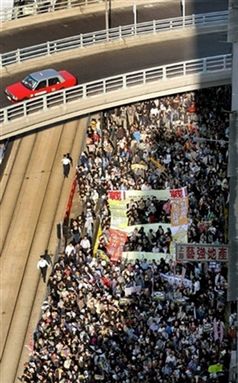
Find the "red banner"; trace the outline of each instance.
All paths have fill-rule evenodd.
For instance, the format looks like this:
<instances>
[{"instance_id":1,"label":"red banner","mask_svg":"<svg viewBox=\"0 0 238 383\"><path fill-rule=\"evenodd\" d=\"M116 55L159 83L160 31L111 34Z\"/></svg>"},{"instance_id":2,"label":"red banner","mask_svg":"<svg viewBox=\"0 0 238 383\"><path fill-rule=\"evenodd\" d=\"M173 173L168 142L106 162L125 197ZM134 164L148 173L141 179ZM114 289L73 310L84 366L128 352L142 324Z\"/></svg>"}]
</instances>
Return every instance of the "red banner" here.
<instances>
[{"instance_id":1,"label":"red banner","mask_svg":"<svg viewBox=\"0 0 238 383\"><path fill-rule=\"evenodd\" d=\"M123 198L123 192L118 190L113 190L115 191L109 191L108 194L108 198L112 200L122 200Z\"/></svg>"},{"instance_id":2,"label":"red banner","mask_svg":"<svg viewBox=\"0 0 238 383\"><path fill-rule=\"evenodd\" d=\"M127 233L126 233L122 231L110 228L109 231L110 235L109 239L109 243L108 243L106 248L108 256L109 256L111 261L116 261L121 260L123 249L125 243L127 239Z\"/></svg>"},{"instance_id":3,"label":"red banner","mask_svg":"<svg viewBox=\"0 0 238 383\"><path fill-rule=\"evenodd\" d=\"M72 206L75 193L77 183L77 179L75 175L75 177L71 187L70 193L67 204L65 214L65 218L69 218Z\"/></svg>"}]
</instances>

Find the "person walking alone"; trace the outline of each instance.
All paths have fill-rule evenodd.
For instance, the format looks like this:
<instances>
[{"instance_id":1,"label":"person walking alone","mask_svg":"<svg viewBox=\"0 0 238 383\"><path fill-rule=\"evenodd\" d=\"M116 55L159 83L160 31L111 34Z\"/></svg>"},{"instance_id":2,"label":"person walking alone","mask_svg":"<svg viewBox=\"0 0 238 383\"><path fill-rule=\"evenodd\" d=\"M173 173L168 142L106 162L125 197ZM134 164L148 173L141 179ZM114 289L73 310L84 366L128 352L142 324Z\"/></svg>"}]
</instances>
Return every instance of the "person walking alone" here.
<instances>
[{"instance_id":1,"label":"person walking alone","mask_svg":"<svg viewBox=\"0 0 238 383\"><path fill-rule=\"evenodd\" d=\"M68 154L64 154L63 157L62 161L61 159L63 166L63 170L64 178L67 178L69 174L70 170L71 160L67 155Z\"/></svg>"},{"instance_id":2,"label":"person walking alone","mask_svg":"<svg viewBox=\"0 0 238 383\"><path fill-rule=\"evenodd\" d=\"M37 269L40 270L42 278L44 283L46 282L46 279L47 269L52 263L49 262L49 259L47 262L46 256L49 256L47 251L47 255L46 253L40 256L40 259L37 264Z\"/></svg>"}]
</instances>

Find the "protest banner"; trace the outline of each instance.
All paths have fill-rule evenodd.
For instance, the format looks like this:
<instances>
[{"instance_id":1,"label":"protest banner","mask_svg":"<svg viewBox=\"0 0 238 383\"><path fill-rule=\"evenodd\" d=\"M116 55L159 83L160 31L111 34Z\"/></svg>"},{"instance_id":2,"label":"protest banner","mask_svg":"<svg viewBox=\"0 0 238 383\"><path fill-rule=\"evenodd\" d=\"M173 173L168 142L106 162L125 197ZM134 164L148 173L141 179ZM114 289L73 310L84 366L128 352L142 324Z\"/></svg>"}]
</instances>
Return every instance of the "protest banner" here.
<instances>
[{"instance_id":1,"label":"protest banner","mask_svg":"<svg viewBox=\"0 0 238 383\"><path fill-rule=\"evenodd\" d=\"M122 229L126 228L128 224L128 218L126 213L127 211L126 204L125 200L108 200L111 214L111 227Z\"/></svg>"},{"instance_id":2,"label":"protest banner","mask_svg":"<svg viewBox=\"0 0 238 383\"><path fill-rule=\"evenodd\" d=\"M127 190L124 192L125 198L127 201L128 203L131 199L135 199L135 200L143 197L147 197L147 198L151 197L155 197L160 200L166 200L170 199L170 193L169 189L159 190L149 189L151 190Z\"/></svg>"},{"instance_id":3,"label":"protest banner","mask_svg":"<svg viewBox=\"0 0 238 383\"><path fill-rule=\"evenodd\" d=\"M178 226L188 224L188 204L187 187L181 187L183 188L175 189L171 189L170 191L171 207L171 225L174 226Z\"/></svg>"},{"instance_id":4,"label":"protest banner","mask_svg":"<svg viewBox=\"0 0 238 383\"><path fill-rule=\"evenodd\" d=\"M205 262L209 261L226 262L228 261L228 245L199 244L194 244L180 243L176 243L176 260L180 262Z\"/></svg>"},{"instance_id":5,"label":"protest banner","mask_svg":"<svg viewBox=\"0 0 238 383\"><path fill-rule=\"evenodd\" d=\"M100 224L97 232L97 235L95 241L93 249L93 254L95 255L97 252L99 244L99 241L102 234L102 229Z\"/></svg>"},{"instance_id":6,"label":"protest banner","mask_svg":"<svg viewBox=\"0 0 238 383\"><path fill-rule=\"evenodd\" d=\"M141 286L133 286L131 287L126 287L124 291L125 291L125 295L126 297L132 295L134 293L138 293L136 294L140 293L141 289Z\"/></svg>"},{"instance_id":7,"label":"protest banner","mask_svg":"<svg viewBox=\"0 0 238 383\"><path fill-rule=\"evenodd\" d=\"M158 229L160 225L163 229L165 232L169 227L171 230L171 225L168 223L152 223L152 224L134 225L128 226L122 231L124 231L129 234L133 232L135 229L139 229L138 230L143 227L144 228L144 232L147 234L151 228L155 233Z\"/></svg>"},{"instance_id":8,"label":"protest banner","mask_svg":"<svg viewBox=\"0 0 238 383\"><path fill-rule=\"evenodd\" d=\"M136 163L131 165L132 170L143 169L143 170L147 170L148 166L146 164L142 163Z\"/></svg>"},{"instance_id":9,"label":"protest banner","mask_svg":"<svg viewBox=\"0 0 238 383\"><path fill-rule=\"evenodd\" d=\"M170 199L174 199L187 197L187 188L186 186L181 188L175 189L171 189L169 190L170 194Z\"/></svg>"},{"instance_id":10,"label":"protest banner","mask_svg":"<svg viewBox=\"0 0 238 383\"><path fill-rule=\"evenodd\" d=\"M165 171L166 169L166 167L160 163L160 161L155 159L151 157L149 160L159 169L161 173Z\"/></svg>"},{"instance_id":11,"label":"protest banner","mask_svg":"<svg viewBox=\"0 0 238 383\"><path fill-rule=\"evenodd\" d=\"M181 285L185 286L187 288L192 288L193 286L193 285L192 281L188 279L183 277L184 276L180 276L165 274L161 273L160 275L162 279L168 282L169 284L178 286Z\"/></svg>"},{"instance_id":12,"label":"protest banner","mask_svg":"<svg viewBox=\"0 0 238 383\"><path fill-rule=\"evenodd\" d=\"M133 251L129 252L123 252L122 255L122 259L124 259L130 262L135 262L137 259L141 261L142 260L146 259L147 261L151 261L156 260L154 261L159 261L163 258L167 264L168 263L172 260L172 261L175 260L175 256L171 255L173 254L162 253L144 252Z\"/></svg>"},{"instance_id":13,"label":"protest banner","mask_svg":"<svg viewBox=\"0 0 238 383\"><path fill-rule=\"evenodd\" d=\"M186 224L188 224L188 197L185 197L181 198L171 199L171 225L174 226L178 226Z\"/></svg>"},{"instance_id":14,"label":"protest banner","mask_svg":"<svg viewBox=\"0 0 238 383\"><path fill-rule=\"evenodd\" d=\"M106 247L107 253L111 261L117 261L121 259L124 245L127 239L127 233L123 232L123 231L110 228L109 231L110 236L109 237L109 242Z\"/></svg>"}]
</instances>

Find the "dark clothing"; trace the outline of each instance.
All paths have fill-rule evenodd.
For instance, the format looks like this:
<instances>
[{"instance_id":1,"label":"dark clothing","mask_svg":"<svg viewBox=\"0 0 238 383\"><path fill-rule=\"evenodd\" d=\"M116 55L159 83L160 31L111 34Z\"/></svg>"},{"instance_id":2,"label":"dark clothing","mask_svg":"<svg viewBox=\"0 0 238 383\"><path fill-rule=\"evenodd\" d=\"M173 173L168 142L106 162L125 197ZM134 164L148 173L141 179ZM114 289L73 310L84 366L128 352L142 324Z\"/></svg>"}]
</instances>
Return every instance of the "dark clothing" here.
<instances>
[{"instance_id":1,"label":"dark clothing","mask_svg":"<svg viewBox=\"0 0 238 383\"><path fill-rule=\"evenodd\" d=\"M47 267L47 266L43 267L40 267L41 274L44 284L46 281Z\"/></svg>"},{"instance_id":2,"label":"dark clothing","mask_svg":"<svg viewBox=\"0 0 238 383\"><path fill-rule=\"evenodd\" d=\"M48 264L52 266L53 265L51 257L48 253L47 249L44 254L39 257L46 259L44 260L46 260Z\"/></svg>"}]
</instances>

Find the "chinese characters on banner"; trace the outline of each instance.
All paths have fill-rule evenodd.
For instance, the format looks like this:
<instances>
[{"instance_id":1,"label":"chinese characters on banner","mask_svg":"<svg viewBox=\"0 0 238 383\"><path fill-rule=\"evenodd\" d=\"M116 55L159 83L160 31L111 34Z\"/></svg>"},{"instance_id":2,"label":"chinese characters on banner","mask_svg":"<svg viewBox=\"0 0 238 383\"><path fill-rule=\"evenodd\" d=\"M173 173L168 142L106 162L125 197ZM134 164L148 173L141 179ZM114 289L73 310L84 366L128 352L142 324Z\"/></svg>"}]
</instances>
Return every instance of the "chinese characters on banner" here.
<instances>
[{"instance_id":1,"label":"chinese characters on banner","mask_svg":"<svg viewBox=\"0 0 238 383\"><path fill-rule=\"evenodd\" d=\"M106 247L107 251L107 253L109 256L111 261L117 261L121 259L124 245L127 239L127 233L126 233L122 231L110 228L109 231L110 235L109 242Z\"/></svg>"},{"instance_id":2,"label":"chinese characters on banner","mask_svg":"<svg viewBox=\"0 0 238 383\"><path fill-rule=\"evenodd\" d=\"M200 262L213 261L228 262L228 246L224 245L190 244L176 244L176 260L181 262L189 262L196 261Z\"/></svg>"},{"instance_id":3,"label":"chinese characters on banner","mask_svg":"<svg viewBox=\"0 0 238 383\"><path fill-rule=\"evenodd\" d=\"M112 190L114 191L109 191L108 194L108 199L115 200L120 200L124 199L124 193L122 191L118 190Z\"/></svg>"},{"instance_id":4,"label":"chinese characters on banner","mask_svg":"<svg viewBox=\"0 0 238 383\"><path fill-rule=\"evenodd\" d=\"M187 197L187 188L185 187L181 187L183 188L175 189L170 189L170 198L173 199L182 198Z\"/></svg>"}]
</instances>

